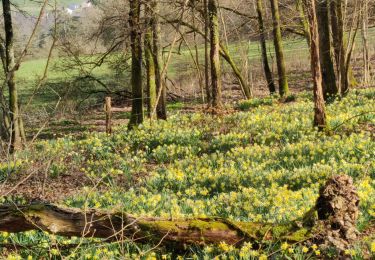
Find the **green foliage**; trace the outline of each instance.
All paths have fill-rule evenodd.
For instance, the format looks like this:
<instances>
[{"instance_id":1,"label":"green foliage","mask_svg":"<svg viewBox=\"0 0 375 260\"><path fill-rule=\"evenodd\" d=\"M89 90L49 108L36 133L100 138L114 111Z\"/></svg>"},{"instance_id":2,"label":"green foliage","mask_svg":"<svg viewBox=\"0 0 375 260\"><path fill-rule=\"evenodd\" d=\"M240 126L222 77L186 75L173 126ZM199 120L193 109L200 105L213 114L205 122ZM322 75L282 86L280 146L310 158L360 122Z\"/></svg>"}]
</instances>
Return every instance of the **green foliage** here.
<instances>
[{"instance_id":1,"label":"green foliage","mask_svg":"<svg viewBox=\"0 0 375 260\"><path fill-rule=\"evenodd\" d=\"M319 188L333 174L347 174L353 177L359 193L361 211L359 223L362 230L375 220L375 143L370 128L375 124L374 103L375 89L353 91L346 97L327 106L330 132L322 134L312 127L313 103L309 94L299 95L295 102L284 104L272 99L246 101L246 106L251 112L238 112L222 117L196 113L192 114L175 114L167 121L147 123L131 131L124 126L116 130L113 136L87 133L81 141L69 136L55 140L39 142L34 148L16 156L24 169L32 168L34 164L41 164L52 160L59 173L80 171L88 176L92 182L107 188L95 189L85 186L77 196L66 199L63 203L69 206L108 209L122 209L133 214L175 218L217 216L235 220L285 223L303 216L315 203ZM316 258L331 252L322 251L313 245L295 245L281 244L276 241L270 241L260 249L248 244L239 249L227 244L202 249L190 248L189 258L211 259L219 255L232 259L263 259L275 252L274 256L285 259L297 259ZM124 247L114 244L95 244L95 240L83 239L83 246L74 252L76 258L100 258L117 259L125 256L134 259L172 259L171 252L165 249L147 251L152 245L137 247L128 242ZM60 249L63 244L76 243L79 239L58 238L36 232L9 236L6 241L28 244L38 242L58 246L38 249L39 256L52 256L56 253L67 257L74 251ZM360 243L346 253L357 259L373 248L373 237L364 246ZM20 254L25 257L33 252L21 249ZM304 234L295 233L297 237Z\"/></svg>"},{"instance_id":2,"label":"green foliage","mask_svg":"<svg viewBox=\"0 0 375 260\"><path fill-rule=\"evenodd\" d=\"M277 101L275 97L271 96L270 97L262 98L255 98L247 100L244 100L240 102L237 104L237 108L242 111L247 111L253 108L256 108L260 106L269 106L273 105Z\"/></svg>"}]
</instances>

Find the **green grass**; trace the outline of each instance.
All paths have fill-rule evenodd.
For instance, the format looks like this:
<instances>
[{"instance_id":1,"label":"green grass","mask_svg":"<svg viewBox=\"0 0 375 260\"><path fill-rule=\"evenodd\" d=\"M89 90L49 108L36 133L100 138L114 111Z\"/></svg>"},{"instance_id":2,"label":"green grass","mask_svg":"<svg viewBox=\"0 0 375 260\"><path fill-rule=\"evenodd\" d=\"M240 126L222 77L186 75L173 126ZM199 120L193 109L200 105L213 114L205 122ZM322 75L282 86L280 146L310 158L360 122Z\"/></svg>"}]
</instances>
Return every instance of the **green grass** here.
<instances>
[{"instance_id":1,"label":"green grass","mask_svg":"<svg viewBox=\"0 0 375 260\"><path fill-rule=\"evenodd\" d=\"M38 15L40 11L41 3L44 1L28 0L13 0L12 3L14 4L22 10L26 12L31 15ZM57 6L60 7L66 7L71 4L80 4L84 1L82 0L56 0L57 2ZM53 10L54 1L49 1L48 11L49 10Z\"/></svg>"}]
</instances>

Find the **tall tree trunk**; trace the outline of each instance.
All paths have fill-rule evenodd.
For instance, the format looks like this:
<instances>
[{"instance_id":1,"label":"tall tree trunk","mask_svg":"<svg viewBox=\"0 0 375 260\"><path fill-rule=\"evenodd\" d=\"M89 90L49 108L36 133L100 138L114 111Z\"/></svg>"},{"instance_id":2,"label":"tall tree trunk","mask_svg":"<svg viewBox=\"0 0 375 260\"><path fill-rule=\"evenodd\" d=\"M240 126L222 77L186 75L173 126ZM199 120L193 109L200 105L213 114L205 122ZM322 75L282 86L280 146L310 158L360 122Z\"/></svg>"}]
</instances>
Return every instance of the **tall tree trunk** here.
<instances>
[{"instance_id":1,"label":"tall tree trunk","mask_svg":"<svg viewBox=\"0 0 375 260\"><path fill-rule=\"evenodd\" d=\"M367 85L370 81L370 64L369 59L368 38L368 19L369 21L368 12L368 0L363 0L362 15L362 25L361 29L363 50L362 49L363 54L364 70L364 84Z\"/></svg>"},{"instance_id":2,"label":"tall tree trunk","mask_svg":"<svg viewBox=\"0 0 375 260\"><path fill-rule=\"evenodd\" d=\"M155 68L155 80L157 93L161 90L161 95L159 101L157 105L157 111L156 109L157 118L163 120L167 120L167 110L166 106L167 102L166 97L166 87L163 83L163 79L161 77L162 70L161 67L161 62L162 56L160 46L160 36L159 7L159 0L152 0L153 8L153 45L153 49Z\"/></svg>"},{"instance_id":3,"label":"tall tree trunk","mask_svg":"<svg viewBox=\"0 0 375 260\"><path fill-rule=\"evenodd\" d=\"M319 37L320 54L321 62L321 68L323 80L323 90L325 101L330 97L335 97L338 93L338 89L336 83L336 79L334 66L331 53L330 29L329 28L329 19L328 0L321 0L317 2L317 9L316 7L318 25Z\"/></svg>"},{"instance_id":4,"label":"tall tree trunk","mask_svg":"<svg viewBox=\"0 0 375 260\"><path fill-rule=\"evenodd\" d=\"M199 58L199 50L197 40L197 33L194 29L193 34L193 38L194 46L195 57L193 57L195 65L197 70L199 87L201 93L202 103L203 105L205 102L205 89L204 80L202 76L202 71ZM197 2L193 2L191 6L192 18L192 23L194 28L196 27L196 16Z\"/></svg>"},{"instance_id":5,"label":"tall tree trunk","mask_svg":"<svg viewBox=\"0 0 375 260\"><path fill-rule=\"evenodd\" d=\"M143 103L144 99L143 95L142 74L142 35L140 25L140 0L129 0L130 6L129 19L131 46L132 59L131 66L131 74L132 96L132 110L129 125L130 129L131 128L138 125L143 123L144 117L144 110Z\"/></svg>"},{"instance_id":6,"label":"tall tree trunk","mask_svg":"<svg viewBox=\"0 0 375 260\"><path fill-rule=\"evenodd\" d=\"M296 3L297 10L299 14L299 19L302 26L306 41L307 41L307 45L310 46L310 36L309 23L306 17L305 10L304 6L301 1L303 0L297 0Z\"/></svg>"},{"instance_id":7,"label":"tall tree trunk","mask_svg":"<svg viewBox=\"0 0 375 260\"><path fill-rule=\"evenodd\" d=\"M220 50L219 22L218 19L218 12L216 0L208 0L208 9L210 21L210 35L211 51L210 55L211 63L212 100L212 105L214 108L218 108L222 107L222 92L221 71L220 58L219 54Z\"/></svg>"},{"instance_id":8,"label":"tall tree trunk","mask_svg":"<svg viewBox=\"0 0 375 260\"><path fill-rule=\"evenodd\" d=\"M145 4L146 32L145 31L144 45L146 65L147 96L148 116L152 116L156 104L157 92L156 87L155 64L153 50L153 9L152 11L153 6L152 4L153 0L150 0Z\"/></svg>"},{"instance_id":9,"label":"tall tree trunk","mask_svg":"<svg viewBox=\"0 0 375 260\"><path fill-rule=\"evenodd\" d=\"M210 77L209 79L209 75L210 62L209 45L209 22L208 5L207 0L204 0L203 3L204 13L203 11L204 17L204 26L205 54L205 84L206 94L207 104L210 104L211 100Z\"/></svg>"},{"instance_id":10,"label":"tall tree trunk","mask_svg":"<svg viewBox=\"0 0 375 260\"><path fill-rule=\"evenodd\" d=\"M262 0L257 0L256 5L257 16L258 20L259 32L259 39L261 48L262 56L262 60L264 72L267 83L267 85L271 94L275 93L276 92L276 88L273 79L272 73L269 66L267 53L266 40L264 24L263 19L263 13Z\"/></svg>"},{"instance_id":11,"label":"tall tree trunk","mask_svg":"<svg viewBox=\"0 0 375 260\"><path fill-rule=\"evenodd\" d=\"M14 41L14 37L12 21L11 9L11 5L9 0L2 0L3 8L4 23L5 35L5 43L6 65L6 81L9 91L9 101L10 125L11 129L10 133L11 143L11 152L20 148L22 143L21 139L19 123L19 118L20 116L19 111L18 96L17 89L15 81L15 74Z\"/></svg>"},{"instance_id":12,"label":"tall tree trunk","mask_svg":"<svg viewBox=\"0 0 375 260\"><path fill-rule=\"evenodd\" d=\"M282 42L282 38L280 24L280 17L278 4L278 0L270 0L271 4L271 9L273 20L273 31L275 51L276 53L277 65L279 80L279 92L281 97L282 97L288 94L289 90L284 57Z\"/></svg>"},{"instance_id":13,"label":"tall tree trunk","mask_svg":"<svg viewBox=\"0 0 375 260\"><path fill-rule=\"evenodd\" d=\"M322 80L320 56L319 35L318 28L316 11L315 2L317 0L304 0L308 13L310 28L311 39L310 44L311 65L311 69L314 83L314 126L318 127L321 130L326 127L326 123L325 104L324 100L322 84L323 80Z\"/></svg>"},{"instance_id":14,"label":"tall tree trunk","mask_svg":"<svg viewBox=\"0 0 375 260\"><path fill-rule=\"evenodd\" d=\"M344 39L343 17L342 14L342 0L331 0L330 4L331 26L333 40L333 44L335 56L337 74L339 82L339 90L342 95L347 92L349 88L348 76L346 72L346 65L345 67L346 62L345 55L346 51Z\"/></svg>"}]
</instances>

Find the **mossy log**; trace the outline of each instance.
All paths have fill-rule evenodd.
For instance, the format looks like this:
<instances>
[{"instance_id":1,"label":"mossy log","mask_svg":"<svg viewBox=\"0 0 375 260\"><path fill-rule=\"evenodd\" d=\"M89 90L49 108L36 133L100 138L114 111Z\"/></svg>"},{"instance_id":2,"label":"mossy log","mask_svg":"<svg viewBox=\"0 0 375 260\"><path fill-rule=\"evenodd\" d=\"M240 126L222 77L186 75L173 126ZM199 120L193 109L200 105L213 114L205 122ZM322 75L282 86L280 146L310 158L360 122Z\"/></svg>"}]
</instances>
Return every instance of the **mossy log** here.
<instances>
[{"instance_id":1,"label":"mossy log","mask_svg":"<svg viewBox=\"0 0 375 260\"><path fill-rule=\"evenodd\" d=\"M83 211L78 209L66 208L50 204L32 204L27 206L0 206L0 231L5 231L13 233L23 232L31 230L39 230L62 236L94 237L108 239L108 241L123 239L128 239L139 242L161 242L162 244L175 243L183 245L189 244L202 245L224 242L233 245L239 245L246 241L279 240L285 240L295 242L309 238L311 228L303 227L297 222L281 225L262 223L232 221L220 218L168 219L141 217L137 217L123 213L113 213L94 210Z\"/></svg>"},{"instance_id":2,"label":"mossy log","mask_svg":"<svg viewBox=\"0 0 375 260\"><path fill-rule=\"evenodd\" d=\"M95 210L85 210L66 208L50 204L33 204L24 206L6 205L0 206L0 231L5 231L13 233L23 232L31 230L40 230L53 234L63 236L93 237L106 239L106 241L129 240L139 243L151 243L169 245L173 245L177 248L187 245L201 245L218 244L223 241L231 245L238 246L248 241L257 244L268 241L285 241L296 243L312 239L318 243L325 244L330 244L342 249L348 246L356 237L355 223L358 215L358 196L350 178L346 176L335 176L322 188L316 207L309 211L301 220L283 224L277 224L235 221L219 218L169 219L146 217L138 217L122 212L107 212Z\"/></svg>"}]
</instances>

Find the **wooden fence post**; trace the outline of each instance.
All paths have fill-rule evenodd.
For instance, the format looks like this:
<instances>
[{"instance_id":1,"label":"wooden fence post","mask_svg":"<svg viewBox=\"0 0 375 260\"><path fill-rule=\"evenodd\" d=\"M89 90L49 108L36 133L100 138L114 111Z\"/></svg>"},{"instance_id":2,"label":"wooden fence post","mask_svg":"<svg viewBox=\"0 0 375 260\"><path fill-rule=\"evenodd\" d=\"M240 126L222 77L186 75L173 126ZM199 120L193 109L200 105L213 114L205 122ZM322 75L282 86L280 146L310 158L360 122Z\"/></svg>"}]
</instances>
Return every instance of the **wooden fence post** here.
<instances>
[{"instance_id":1,"label":"wooden fence post","mask_svg":"<svg viewBox=\"0 0 375 260\"><path fill-rule=\"evenodd\" d=\"M107 134L111 134L112 132L112 125L111 121L112 117L111 100L111 97L106 97L105 100L105 104L106 122L106 132Z\"/></svg>"}]
</instances>

